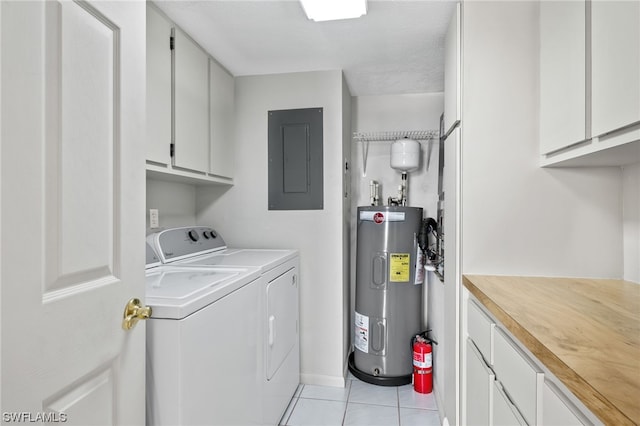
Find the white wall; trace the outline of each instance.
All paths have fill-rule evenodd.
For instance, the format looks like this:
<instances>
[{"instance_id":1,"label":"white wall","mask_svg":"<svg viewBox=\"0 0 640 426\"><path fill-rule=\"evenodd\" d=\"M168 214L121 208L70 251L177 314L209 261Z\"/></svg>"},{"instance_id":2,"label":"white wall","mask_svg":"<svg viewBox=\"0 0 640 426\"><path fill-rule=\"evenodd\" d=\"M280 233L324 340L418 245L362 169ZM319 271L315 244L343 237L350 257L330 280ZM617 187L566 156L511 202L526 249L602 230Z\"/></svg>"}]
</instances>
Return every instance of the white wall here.
<instances>
[{"instance_id":1,"label":"white wall","mask_svg":"<svg viewBox=\"0 0 640 426\"><path fill-rule=\"evenodd\" d=\"M201 187L197 189L197 223L212 225L222 231L229 246L267 248L294 248L300 251L301 270L300 277L300 301L301 371L303 383L344 386L344 337L347 327L344 323L345 285L343 268L349 268L344 258L343 165L347 159L343 158L343 96L344 84L341 71L316 72L242 77L236 78L236 158L234 187L223 193L222 189ZM268 211L267 164L267 115L270 110L305 108L324 107L323 119L324 145L324 210Z\"/></svg>"},{"instance_id":2,"label":"white wall","mask_svg":"<svg viewBox=\"0 0 640 426\"><path fill-rule=\"evenodd\" d=\"M538 166L539 156L537 119L538 115L538 7L536 2L467 2L464 6L464 44L462 142L462 249L463 273L622 278L622 211L621 170L617 168L542 169Z\"/></svg>"},{"instance_id":3,"label":"white wall","mask_svg":"<svg viewBox=\"0 0 640 426\"><path fill-rule=\"evenodd\" d=\"M151 179L147 179L146 184L146 213L145 211L147 233L157 231L157 229L149 230L149 209L159 209L159 222L160 228L165 228L196 225L196 193L195 186L182 183L157 180Z\"/></svg>"},{"instance_id":4,"label":"white wall","mask_svg":"<svg viewBox=\"0 0 640 426\"><path fill-rule=\"evenodd\" d=\"M623 227L624 275L624 280L640 283L640 163L635 164L623 167Z\"/></svg>"}]
</instances>

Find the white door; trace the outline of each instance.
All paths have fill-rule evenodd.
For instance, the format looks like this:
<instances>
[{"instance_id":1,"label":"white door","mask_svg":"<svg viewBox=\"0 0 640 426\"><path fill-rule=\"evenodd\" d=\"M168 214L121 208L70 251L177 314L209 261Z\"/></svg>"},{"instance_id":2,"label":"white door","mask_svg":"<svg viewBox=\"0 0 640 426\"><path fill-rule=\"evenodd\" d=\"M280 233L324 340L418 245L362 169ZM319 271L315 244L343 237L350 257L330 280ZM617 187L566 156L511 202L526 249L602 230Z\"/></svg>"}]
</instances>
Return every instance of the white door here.
<instances>
[{"instance_id":1,"label":"white door","mask_svg":"<svg viewBox=\"0 0 640 426\"><path fill-rule=\"evenodd\" d=\"M1 83L0 224L1 357L0 386L2 421L6 423L48 421L69 424L144 424L144 323L126 332L121 326L125 303L132 297L144 297L144 247L145 2L77 2L52 0L44 2L0 2Z\"/></svg>"}]
</instances>

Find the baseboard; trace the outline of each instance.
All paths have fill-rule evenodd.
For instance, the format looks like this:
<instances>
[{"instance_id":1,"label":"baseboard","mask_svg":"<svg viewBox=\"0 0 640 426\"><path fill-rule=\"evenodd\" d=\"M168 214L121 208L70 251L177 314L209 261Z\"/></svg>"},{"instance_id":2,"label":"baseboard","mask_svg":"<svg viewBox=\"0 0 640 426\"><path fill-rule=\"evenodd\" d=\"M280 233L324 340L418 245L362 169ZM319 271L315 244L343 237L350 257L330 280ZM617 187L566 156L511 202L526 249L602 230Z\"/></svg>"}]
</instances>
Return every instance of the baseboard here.
<instances>
[{"instance_id":1,"label":"baseboard","mask_svg":"<svg viewBox=\"0 0 640 426\"><path fill-rule=\"evenodd\" d=\"M346 384L345 377L324 375L310 374L301 373L300 377L301 383L306 384L313 385L328 386L339 387L344 388Z\"/></svg>"},{"instance_id":2,"label":"baseboard","mask_svg":"<svg viewBox=\"0 0 640 426\"><path fill-rule=\"evenodd\" d=\"M438 383L434 380L433 385L433 390L436 400L439 413L440 419L447 420L445 416L444 406L444 402L439 391ZM448 420L447 423L448 425Z\"/></svg>"}]
</instances>

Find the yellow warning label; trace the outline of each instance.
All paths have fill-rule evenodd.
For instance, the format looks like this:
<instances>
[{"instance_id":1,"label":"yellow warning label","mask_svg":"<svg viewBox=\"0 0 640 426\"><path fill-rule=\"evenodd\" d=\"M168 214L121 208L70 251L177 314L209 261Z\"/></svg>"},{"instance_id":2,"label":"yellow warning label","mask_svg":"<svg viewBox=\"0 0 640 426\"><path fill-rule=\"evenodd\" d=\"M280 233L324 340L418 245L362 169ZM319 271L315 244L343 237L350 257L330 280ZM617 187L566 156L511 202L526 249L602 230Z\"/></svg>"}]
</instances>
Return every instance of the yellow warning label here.
<instances>
[{"instance_id":1,"label":"yellow warning label","mask_svg":"<svg viewBox=\"0 0 640 426\"><path fill-rule=\"evenodd\" d=\"M410 279L410 254L406 253L392 253L390 256L390 275L389 282L408 282Z\"/></svg>"}]
</instances>

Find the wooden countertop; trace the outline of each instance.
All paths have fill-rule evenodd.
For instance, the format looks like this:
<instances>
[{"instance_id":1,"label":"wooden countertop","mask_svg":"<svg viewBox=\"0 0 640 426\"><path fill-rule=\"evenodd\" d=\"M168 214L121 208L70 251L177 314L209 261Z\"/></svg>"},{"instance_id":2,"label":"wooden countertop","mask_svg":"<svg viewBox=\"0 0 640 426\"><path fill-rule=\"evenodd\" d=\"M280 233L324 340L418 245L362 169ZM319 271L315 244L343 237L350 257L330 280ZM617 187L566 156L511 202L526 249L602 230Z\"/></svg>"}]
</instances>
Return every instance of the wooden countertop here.
<instances>
[{"instance_id":1,"label":"wooden countertop","mask_svg":"<svg viewBox=\"0 0 640 426\"><path fill-rule=\"evenodd\" d=\"M597 416L606 424L616 425L631 424L640 424L640 285L620 280L469 275L465 275L462 280L465 286L490 312Z\"/></svg>"}]
</instances>

